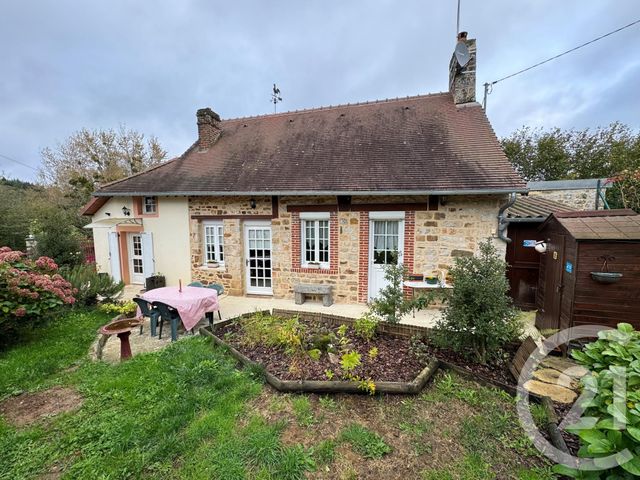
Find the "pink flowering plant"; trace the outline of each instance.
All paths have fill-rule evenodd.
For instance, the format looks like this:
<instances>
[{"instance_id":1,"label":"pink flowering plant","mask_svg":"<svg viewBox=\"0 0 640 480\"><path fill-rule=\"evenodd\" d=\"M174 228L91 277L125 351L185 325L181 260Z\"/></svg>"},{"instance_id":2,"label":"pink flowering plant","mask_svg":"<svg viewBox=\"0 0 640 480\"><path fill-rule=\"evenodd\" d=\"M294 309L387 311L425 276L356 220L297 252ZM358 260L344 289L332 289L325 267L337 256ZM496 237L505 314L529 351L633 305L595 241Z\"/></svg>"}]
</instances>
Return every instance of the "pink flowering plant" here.
<instances>
[{"instance_id":1,"label":"pink flowering plant","mask_svg":"<svg viewBox=\"0 0 640 480\"><path fill-rule=\"evenodd\" d=\"M41 257L35 260L28 259L26 254L20 251L15 251L8 247L0 247L0 331L13 329L26 321L44 317L64 305L71 305L75 303L74 295L76 291L71 284L59 274L57 265L50 257Z\"/></svg>"}]
</instances>

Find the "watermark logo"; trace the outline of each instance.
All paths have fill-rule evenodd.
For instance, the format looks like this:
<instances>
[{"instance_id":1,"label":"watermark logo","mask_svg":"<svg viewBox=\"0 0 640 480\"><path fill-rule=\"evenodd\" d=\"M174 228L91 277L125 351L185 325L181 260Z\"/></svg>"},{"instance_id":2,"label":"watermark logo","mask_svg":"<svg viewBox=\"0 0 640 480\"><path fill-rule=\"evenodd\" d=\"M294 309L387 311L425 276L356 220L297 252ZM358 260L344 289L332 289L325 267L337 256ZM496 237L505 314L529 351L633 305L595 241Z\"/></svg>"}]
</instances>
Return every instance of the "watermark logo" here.
<instances>
[{"instance_id":1,"label":"watermark logo","mask_svg":"<svg viewBox=\"0 0 640 480\"><path fill-rule=\"evenodd\" d=\"M572 341L596 338L599 332L615 330L601 325L584 325L586 326L573 327L559 332L544 341L543 346L538 348L530 355L522 369L518 381L518 389L517 410L521 425L537 449L554 462L576 470L587 471L598 471L616 468L633 459L634 455L628 449L598 458L584 458L574 456L556 447L538 430L530 410L530 395L524 384L533 378L533 373L550 352L563 345L567 345ZM594 429L599 418L583 416L584 412L598 392L598 379L589 373L582 380L583 390L558 428L563 430L570 426L572 431ZM626 429L627 387L627 376L626 367L609 367L612 375L613 383L612 389L613 395L610 411L613 417L612 422L607 429L620 431ZM559 378L567 378L564 374Z\"/></svg>"}]
</instances>

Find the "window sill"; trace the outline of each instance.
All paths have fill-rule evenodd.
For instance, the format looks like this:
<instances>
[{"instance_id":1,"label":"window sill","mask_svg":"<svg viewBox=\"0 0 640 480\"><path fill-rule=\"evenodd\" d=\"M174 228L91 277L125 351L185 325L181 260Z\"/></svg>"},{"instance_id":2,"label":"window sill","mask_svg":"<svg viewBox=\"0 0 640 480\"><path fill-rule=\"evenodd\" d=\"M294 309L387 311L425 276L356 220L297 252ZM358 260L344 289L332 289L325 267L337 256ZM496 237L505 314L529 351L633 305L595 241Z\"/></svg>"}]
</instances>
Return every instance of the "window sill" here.
<instances>
[{"instance_id":1,"label":"window sill","mask_svg":"<svg viewBox=\"0 0 640 480\"><path fill-rule=\"evenodd\" d=\"M295 273L307 273L328 274L337 274L339 269L330 267L324 268L310 268L303 266L301 267L294 267L290 270Z\"/></svg>"},{"instance_id":2,"label":"window sill","mask_svg":"<svg viewBox=\"0 0 640 480\"><path fill-rule=\"evenodd\" d=\"M225 264L221 264L217 266L210 266L205 264L198 267L197 266L198 270L211 271L226 271L226 267Z\"/></svg>"}]
</instances>

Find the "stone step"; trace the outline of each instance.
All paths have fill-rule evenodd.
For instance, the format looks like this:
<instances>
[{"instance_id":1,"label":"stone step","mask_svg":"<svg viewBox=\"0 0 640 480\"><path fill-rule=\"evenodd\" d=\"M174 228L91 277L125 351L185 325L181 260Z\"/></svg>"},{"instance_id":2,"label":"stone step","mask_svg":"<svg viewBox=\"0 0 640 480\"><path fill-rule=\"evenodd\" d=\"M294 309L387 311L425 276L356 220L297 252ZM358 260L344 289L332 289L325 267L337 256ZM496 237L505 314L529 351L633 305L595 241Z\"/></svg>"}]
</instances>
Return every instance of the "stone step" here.
<instances>
[{"instance_id":1,"label":"stone step","mask_svg":"<svg viewBox=\"0 0 640 480\"><path fill-rule=\"evenodd\" d=\"M574 402L577 397L577 393L567 388L557 385L547 383L536 380L529 380L524 384L524 388L530 392L543 396L547 396L559 403L570 404Z\"/></svg>"}]
</instances>

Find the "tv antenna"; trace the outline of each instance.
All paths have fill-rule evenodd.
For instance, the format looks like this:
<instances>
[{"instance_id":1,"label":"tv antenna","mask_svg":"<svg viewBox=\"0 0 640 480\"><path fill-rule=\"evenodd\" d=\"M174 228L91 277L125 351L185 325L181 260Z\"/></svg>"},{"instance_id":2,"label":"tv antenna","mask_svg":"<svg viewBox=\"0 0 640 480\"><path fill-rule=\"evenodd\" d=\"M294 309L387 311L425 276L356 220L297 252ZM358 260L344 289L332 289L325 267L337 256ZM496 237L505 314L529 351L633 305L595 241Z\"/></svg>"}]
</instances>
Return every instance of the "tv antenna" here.
<instances>
[{"instance_id":1,"label":"tv antenna","mask_svg":"<svg viewBox=\"0 0 640 480\"><path fill-rule=\"evenodd\" d=\"M271 97L271 101L274 105L274 113L278 112L277 111L277 103L282 101L282 97L280 95L280 90L276 85L274 82Z\"/></svg>"}]
</instances>

